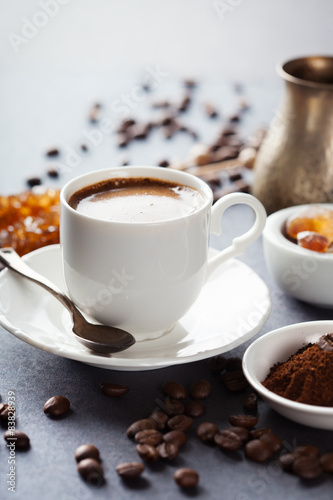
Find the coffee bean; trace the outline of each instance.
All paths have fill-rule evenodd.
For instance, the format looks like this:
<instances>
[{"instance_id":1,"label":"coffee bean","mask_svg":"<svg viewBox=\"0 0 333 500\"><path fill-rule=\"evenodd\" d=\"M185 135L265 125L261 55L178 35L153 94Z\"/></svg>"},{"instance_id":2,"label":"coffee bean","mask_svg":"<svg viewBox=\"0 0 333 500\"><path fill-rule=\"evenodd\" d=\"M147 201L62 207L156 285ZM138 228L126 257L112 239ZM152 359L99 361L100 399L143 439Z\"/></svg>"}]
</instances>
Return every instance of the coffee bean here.
<instances>
[{"instance_id":1,"label":"coffee bean","mask_svg":"<svg viewBox=\"0 0 333 500\"><path fill-rule=\"evenodd\" d=\"M97 447L93 445L89 444L83 444L78 447L75 451L75 455L74 455L77 462L79 462L84 459L89 458L95 459L95 460L99 461L100 457L100 453Z\"/></svg>"},{"instance_id":2,"label":"coffee bean","mask_svg":"<svg viewBox=\"0 0 333 500\"><path fill-rule=\"evenodd\" d=\"M252 429L250 432L250 438L253 439L257 439L261 436L266 433L270 433L273 431L269 428L259 428L257 429Z\"/></svg>"},{"instance_id":3,"label":"coffee bean","mask_svg":"<svg viewBox=\"0 0 333 500\"><path fill-rule=\"evenodd\" d=\"M107 383L105 382L100 384L100 388L102 393L107 396L112 397L118 397L123 396L129 392L129 387L126 385L111 383Z\"/></svg>"},{"instance_id":4,"label":"coffee bean","mask_svg":"<svg viewBox=\"0 0 333 500\"><path fill-rule=\"evenodd\" d=\"M143 444L147 444L152 446L156 446L162 442L163 440L163 435L158 430L154 429L146 429L141 431L139 431L136 435L135 433L134 440L138 443Z\"/></svg>"},{"instance_id":5,"label":"coffee bean","mask_svg":"<svg viewBox=\"0 0 333 500\"><path fill-rule=\"evenodd\" d=\"M206 398L210 395L212 388L210 383L206 380L199 380L195 382L191 385L190 392L190 397L196 400L201 400Z\"/></svg>"},{"instance_id":6,"label":"coffee bean","mask_svg":"<svg viewBox=\"0 0 333 500\"><path fill-rule=\"evenodd\" d=\"M19 430L7 430L4 434L4 438L7 442L9 444L13 444L15 445L15 449L25 450L29 448L30 446L30 440L28 436L23 432Z\"/></svg>"},{"instance_id":7,"label":"coffee bean","mask_svg":"<svg viewBox=\"0 0 333 500\"><path fill-rule=\"evenodd\" d=\"M330 453L326 453L321 456L319 461L320 463L320 465L324 471L329 473L333 473L333 452L328 452Z\"/></svg>"},{"instance_id":8,"label":"coffee bean","mask_svg":"<svg viewBox=\"0 0 333 500\"><path fill-rule=\"evenodd\" d=\"M53 417L58 417L64 415L70 408L70 404L69 400L65 397L61 396L55 396L47 400L43 408L44 413L49 415Z\"/></svg>"},{"instance_id":9,"label":"coffee bean","mask_svg":"<svg viewBox=\"0 0 333 500\"><path fill-rule=\"evenodd\" d=\"M50 157L54 157L59 155L60 153L58 148L51 148L45 152L46 156Z\"/></svg>"},{"instance_id":10,"label":"coffee bean","mask_svg":"<svg viewBox=\"0 0 333 500\"><path fill-rule=\"evenodd\" d=\"M181 401L174 399L166 399L163 403L163 408L168 415L170 416L183 414L185 411L185 406Z\"/></svg>"},{"instance_id":11,"label":"coffee bean","mask_svg":"<svg viewBox=\"0 0 333 500\"><path fill-rule=\"evenodd\" d=\"M170 139L174 136L177 131L177 128L173 126L166 126L164 127L163 128L163 134L166 139Z\"/></svg>"},{"instance_id":12,"label":"coffee bean","mask_svg":"<svg viewBox=\"0 0 333 500\"><path fill-rule=\"evenodd\" d=\"M231 167L233 168L225 169L225 173L226 173L230 181L233 182L242 179L243 175L241 169L238 167ZM238 368L241 369L241 368L242 367Z\"/></svg>"},{"instance_id":13,"label":"coffee bean","mask_svg":"<svg viewBox=\"0 0 333 500\"><path fill-rule=\"evenodd\" d=\"M165 458L169 460L174 460L179 454L179 447L173 442L164 442L160 444L157 447L158 452L161 458Z\"/></svg>"},{"instance_id":14,"label":"coffee bean","mask_svg":"<svg viewBox=\"0 0 333 500\"><path fill-rule=\"evenodd\" d=\"M136 450L138 454L143 460L151 462L159 460L160 456L158 450L153 446L145 444L137 444L136 446Z\"/></svg>"},{"instance_id":15,"label":"coffee bean","mask_svg":"<svg viewBox=\"0 0 333 500\"><path fill-rule=\"evenodd\" d=\"M191 417L181 414L183 415L177 415L173 417L168 420L167 425L171 430L176 430L183 431L183 432L187 430L191 427L193 423L193 419Z\"/></svg>"},{"instance_id":16,"label":"coffee bean","mask_svg":"<svg viewBox=\"0 0 333 500\"><path fill-rule=\"evenodd\" d=\"M97 486L101 485L103 483L104 473L103 469L100 463L96 460L92 458L87 458L82 460L78 464L77 469L80 475L90 484Z\"/></svg>"},{"instance_id":17,"label":"coffee bean","mask_svg":"<svg viewBox=\"0 0 333 500\"><path fill-rule=\"evenodd\" d=\"M134 438L135 435L139 432L143 430L149 429L153 429L156 427L155 426L154 422L148 419L140 419L129 426L126 433L129 438Z\"/></svg>"},{"instance_id":18,"label":"coffee bean","mask_svg":"<svg viewBox=\"0 0 333 500\"><path fill-rule=\"evenodd\" d=\"M225 386L229 391L234 392L242 391L247 388L249 384L244 375L242 370L237 370L235 371L230 371L223 374L222 373L221 379Z\"/></svg>"},{"instance_id":19,"label":"coffee bean","mask_svg":"<svg viewBox=\"0 0 333 500\"><path fill-rule=\"evenodd\" d=\"M242 370L242 360L240 357L236 356L235 356L227 359L226 364L226 370L229 371L233 371Z\"/></svg>"},{"instance_id":20,"label":"coffee bean","mask_svg":"<svg viewBox=\"0 0 333 500\"><path fill-rule=\"evenodd\" d=\"M186 434L184 432L176 430L172 430L165 434L164 434L163 438L164 442L168 443L172 443L176 445L179 448L185 444L187 440Z\"/></svg>"},{"instance_id":21,"label":"coffee bean","mask_svg":"<svg viewBox=\"0 0 333 500\"><path fill-rule=\"evenodd\" d=\"M37 177L31 177L26 180L27 185L31 188L35 186L41 185L42 183L42 182L41 178L36 176Z\"/></svg>"},{"instance_id":22,"label":"coffee bean","mask_svg":"<svg viewBox=\"0 0 333 500\"><path fill-rule=\"evenodd\" d=\"M136 124L133 128L132 137L133 139L140 140L146 139L147 135L148 135L149 129L146 125L147 124Z\"/></svg>"},{"instance_id":23,"label":"coffee bean","mask_svg":"<svg viewBox=\"0 0 333 500\"><path fill-rule=\"evenodd\" d=\"M292 471L293 465L294 462L297 457L295 454L291 453L286 453L282 455L281 454L278 460L279 460L279 464L283 470L288 471L288 472Z\"/></svg>"},{"instance_id":24,"label":"coffee bean","mask_svg":"<svg viewBox=\"0 0 333 500\"><path fill-rule=\"evenodd\" d=\"M234 123L229 123L225 125L220 132L220 137L226 137L228 136L237 134L237 128Z\"/></svg>"},{"instance_id":25,"label":"coffee bean","mask_svg":"<svg viewBox=\"0 0 333 500\"><path fill-rule=\"evenodd\" d=\"M244 443L248 441L250 436L249 430L247 428L243 427L234 426L229 429L228 430L238 435L238 436L242 441Z\"/></svg>"},{"instance_id":26,"label":"coffee bean","mask_svg":"<svg viewBox=\"0 0 333 500\"><path fill-rule=\"evenodd\" d=\"M59 172L56 168L52 167L49 167L47 171L47 175L52 178L58 178L59 176Z\"/></svg>"},{"instance_id":27,"label":"coffee bean","mask_svg":"<svg viewBox=\"0 0 333 500\"><path fill-rule=\"evenodd\" d=\"M192 89L196 87L197 86L197 82L193 79L185 79L184 82L184 86L190 89Z\"/></svg>"},{"instance_id":28,"label":"coffee bean","mask_svg":"<svg viewBox=\"0 0 333 500\"><path fill-rule=\"evenodd\" d=\"M333 352L333 334L331 333L326 335L321 336L317 342L319 349L329 352Z\"/></svg>"},{"instance_id":29,"label":"coffee bean","mask_svg":"<svg viewBox=\"0 0 333 500\"><path fill-rule=\"evenodd\" d=\"M93 123L95 123L100 120L100 114L101 106L99 103L95 103L89 112L89 120Z\"/></svg>"},{"instance_id":30,"label":"coffee bean","mask_svg":"<svg viewBox=\"0 0 333 500\"><path fill-rule=\"evenodd\" d=\"M245 453L248 458L254 461L259 462L264 462L268 460L273 454L271 447L267 444L259 439L254 439L245 444Z\"/></svg>"},{"instance_id":31,"label":"coffee bean","mask_svg":"<svg viewBox=\"0 0 333 500\"><path fill-rule=\"evenodd\" d=\"M158 100L160 101L155 101L152 103L152 107L156 109L166 108L170 107L171 104L170 101L166 100Z\"/></svg>"},{"instance_id":32,"label":"coffee bean","mask_svg":"<svg viewBox=\"0 0 333 500\"><path fill-rule=\"evenodd\" d=\"M88 152L89 148L88 148L87 144L83 143L80 145L80 150L85 153Z\"/></svg>"},{"instance_id":33,"label":"coffee bean","mask_svg":"<svg viewBox=\"0 0 333 500\"><path fill-rule=\"evenodd\" d=\"M9 417L10 416L14 416L16 411L15 407L7 404L5 403L1 403L0 406L0 421L5 422L7 422Z\"/></svg>"},{"instance_id":34,"label":"coffee bean","mask_svg":"<svg viewBox=\"0 0 333 500\"><path fill-rule=\"evenodd\" d=\"M210 103L205 103L204 105L204 109L209 118L215 118L218 116L218 112L216 108Z\"/></svg>"},{"instance_id":35,"label":"coffee bean","mask_svg":"<svg viewBox=\"0 0 333 500\"><path fill-rule=\"evenodd\" d=\"M197 486L199 482L199 475L195 470L188 468L180 468L175 471L174 476L173 476L176 483L182 488L193 488Z\"/></svg>"},{"instance_id":36,"label":"coffee bean","mask_svg":"<svg viewBox=\"0 0 333 500\"><path fill-rule=\"evenodd\" d=\"M238 99L238 105L241 110L244 111L250 108L250 105L248 101L245 97L246 96L240 95Z\"/></svg>"},{"instance_id":37,"label":"coffee bean","mask_svg":"<svg viewBox=\"0 0 333 500\"><path fill-rule=\"evenodd\" d=\"M270 447L273 452L274 453L281 450L283 446L283 442L282 441L279 437L272 433L265 433L261 435L259 439L263 442L265 442Z\"/></svg>"},{"instance_id":38,"label":"coffee bean","mask_svg":"<svg viewBox=\"0 0 333 500\"><path fill-rule=\"evenodd\" d=\"M191 102L191 98L189 94L185 94L177 108L179 112L185 112L188 108Z\"/></svg>"},{"instance_id":39,"label":"coffee bean","mask_svg":"<svg viewBox=\"0 0 333 500\"><path fill-rule=\"evenodd\" d=\"M224 451L237 451L242 447L243 443L242 439L235 433L230 429L225 429L217 432L214 436L214 442Z\"/></svg>"},{"instance_id":40,"label":"coffee bean","mask_svg":"<svg viewBox=\"0 0 333 500\"><path fill-rule=\"evenodd\" d=\"M184 399L188 396L187 395L186 391L182 384L179 383L175 381L169 381L164 384L163 383L162 389L163 393L173 399Z\"/></svg>"},{"instance_id":41,"label":"coffee bean","mask_svg":"<svg viewBox=\"0 0 333 500\"><path fill-rule=\"evenodd\" d=\"M225 369L227 361L226 357L222 355L218 355L210 359L208 365L209 369L215 373L221 372Z\"/></svg>"},{"instance_id":42,"label":"coffee bean","mask_svg":"<svg viewBox=\"0 0 333 500\"><path fill-rule=\"evenodd\" d=\"M117 129L117 133L121 133L125 132L131 127L136 124L136 121L134 119L130 118L128 118L121 123Z\"/></svg>"},{"instance_id":43,"label":"coffee bean","mask_svg":"<svg viewBox=\"0 0 333 500\"><path fill-rule=\"evenodd\" d=\"M297 455L310 456L319 457L320 453L320 452L319 448L313 445L304 445L302 446L297 446L293 451L294 454Z\"/></svg>"},{"instance_id":44,"label":"coffee bean","mask_svg":"<svg viewBox=\"0 0 333 500\"><path fill-rule=\"evenodd\" d=\"M155 425L156 429L160 430L164 430L166 427L167 419L168 421L169 417L165 412L158 410L156 410L149 416L149 420L152 420Z\"/></svg>"},{"instance_id":45,"label":"coffee bean","mask_svg":"<svg viewBox=\"0 0 333 500\"><path fill-rule=\"evenodd\" d=\"M168 160L161 160L158 164L158 166L165 168L169 167L170 164Z\"/></svg>"},{"instance_id":46,"label":"coffee bean","mask_svg":"<svg viewBox=\"0 0 333 500\"><path fill-rule=\"evenodd\" d=\"M130 141L130 140L129 136L125 133L119 133L117 136L117 146L122 148L127 146Z\"/></svg>"},{"instance_id":47,"label":"coffee bean","mask_svg":"<svg viewBox=\"0 0 333 500\"><path fill-rule=\"evenodd\" d=\"M195 418L200 416L204 414L205 412L205 408L201 402L197 401L189 401L185 406L185 415Z\"/></svg>"},{"instance_id":48,"label":"coffee bean","mask_svg":"<svg viewBox=\"0 0 333 500\"><path fill-rule=\"evenodd\" d=\"M243 404L244 409L251 411L256 411L258 407L258 398L256 394L255 393L251 393L244 399Z\"/></svg>"},{"instance_id":49,"label":"coffee bean","mask_svg":"<svg viewBox=\"0 0 333 500\"><path fill-rule=\"evenodd\" d=\"M136 478L140 476L144 470L144 465L140 462L124 462L126 463L121 463L116 466L116 471L120 477L127 479L130 478Z\"/></svg>"},{"instance_id":50,"label":"coffee bean","mask_svg":"<svg viewBox=\"0 0 333 500\"><path fill-rule=\"evenodd\" d=\"M250 186L246 181L242 180L239 180L234 183L235 190L238 192L249 193L250 191Z\"/></svg>"},{"instance_id":51,"label":"coffee bean","mask_svg":"<svg viewBox=\"0 0 333 500\"><path fill-rule=\"evenodd\" d=\"M240 113L235 113L229 116L229 122L239 122L241 118L242 117L238 114Z\"/></svg>"},{"instance_id":52,"label":"coffee bean","mask_svg":"<svg viewBox=\"0 0 333 500\"><path fill-rule=\"evenodd\" d=\"M215 435L218 431L219 430L217 425L213 423L208 422L204 422L199 425L196 431L197 436L201 441L206 442L212 442Z\"/></svg>"},{"instance_id":53,"label":"coffee bean","mask_svg":"<svg viewBox=\"0 0 333 500\"><path fill-rule=\"evenodd\" d=\"M250 415L233 415L229 417L229 421L231 425L248 428L248 429L253 427L257 424L258 420L258 418L254 416Z\"/></svg>"},{"instance_id":54,"label":"coffee bean","mask_svg":"<svg viewBox=\"0 0 333 500\"><path fill-rule=\"evenodd\" d=\"M310 480L315 479L321 476L323 472L318 457L311 455L305 456L300 456L296 458L292 466L292 470L296 475L305 480Z\"/></svg>"}]
</instances>

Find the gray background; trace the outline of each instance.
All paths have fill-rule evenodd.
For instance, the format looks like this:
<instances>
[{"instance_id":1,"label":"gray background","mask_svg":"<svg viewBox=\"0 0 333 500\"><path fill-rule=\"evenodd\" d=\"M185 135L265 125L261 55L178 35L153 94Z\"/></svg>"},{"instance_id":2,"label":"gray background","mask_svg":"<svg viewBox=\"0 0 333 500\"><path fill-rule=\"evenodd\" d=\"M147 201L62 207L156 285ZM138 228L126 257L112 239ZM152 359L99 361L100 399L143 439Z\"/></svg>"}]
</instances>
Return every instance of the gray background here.
<instances>
[{"instance_id":1,"label":"gray background","mask_svg":"<svg viewBox=\"0 0 333 500\"><path fill-rule=\"evenodd\" d=\"M40 2L24 0L9 2L2 1L0 60L1 64L0 163L0 194L22 191L29 175L44 175L48 164L42 153L51 145L75 149L92 127L86 121L89 106L97 100L104 104L103 115L116 124L122 116L113 111L115 101L132 92L151 68L159 68L163 74L153 96L180 96L182 77L196 77L200 84L196 92L196 103L210 98L226 115L235 109L235 97L231 86L236 80L245 84L245 93L252 105L241 126L245 135L261 124L268 124L276 111L283 87L275 72L276 63L299 55L332 53L332 3L327 1L225 1L228 11L218 13L212 1L105 1L71 0L26 43L19 45L16 53L8 38L9 33L20 35L25 19L32 20L41 9ZM207 414L198 421L214 420L222 427L227 425L228 414L242 412L243 395L227 395L217 377L212 377L205 361L151 372L127 373L98 369L42 352L20 341L1 328L0 393L4 402L9 390L15 390L18 409L18 426L30 436L32 445L29 452L17 454L17 499L68 499L113 498L177 499L188 496L236 500L275 498L330 498L332 485L330 477L306 486L296 478L277 470L275 459L264 465L226 455L197 441L193 434L180 458L174 463L146 469L143 480L134 485L123 484L113 469L120 461L137 459L134 446L125 435L126 428L134 420L151 412L163 382L170 379L180 380L187 388L196 378L208 378L213 383L213 393L207 404ZM265 268L260 239L242 257L265 281L270 288L273 306L271 315L259 335L289 323L320 319L332 319L332 312L311 307L288 298L272 282ZM325 451L330 449L331 433L296 425L279 416L260 401L258 426L270 426L290 446L311 442ZM134 144L127 153L132 163L151 164L163 157L184 158L193 142L184 136L168 143L157 135L147 142ZM93 442L100 448L107 479L103 487L94 489L82 482L77 473L73 456L75 448L83 442ZM119 163L119 153L110 134L72 169L62 175L56 185L61 185L70 177L90 169L107 167ZM229 211L224 237L212 239L212 246L220 248L250 225L251 215L240 206ZM196 493L180 493L172 479L172 473L178 466L192 466L200 471L201 483ZM72 401L73 413L60 421L52 421L43 415L42 407L46 399L55 394L64 394ZM205 120L197 105L183 119L198 129L203 142L212 137L218 128L218 123ZM100 394L98 386L102 380L128 384L132 390L126 397L116 402ZM0 450L0 498L11 498L6 486L7 450L3 444ZM147 95L131 109L135 116L146 116L151 96ZM249 342L230 354L241 356Z\"/></svg>"}]
</instances>

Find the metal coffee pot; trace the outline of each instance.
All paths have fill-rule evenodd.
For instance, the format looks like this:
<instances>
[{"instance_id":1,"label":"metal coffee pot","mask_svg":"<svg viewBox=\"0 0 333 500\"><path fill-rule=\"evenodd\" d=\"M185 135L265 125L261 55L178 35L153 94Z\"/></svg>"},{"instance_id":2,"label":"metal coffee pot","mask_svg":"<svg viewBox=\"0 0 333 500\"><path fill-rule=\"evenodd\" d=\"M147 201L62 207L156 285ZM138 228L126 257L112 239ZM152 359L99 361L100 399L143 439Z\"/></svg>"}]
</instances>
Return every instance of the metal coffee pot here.
<instances>
[{"instance_id":1,"label":"metal coffee pot","mask_svg":"<svg viewBox=\"0 0 333 500\"><path fill-rule=\"evenodd\" d=\"M290 206L311 203L333 202L333 57L315 56L291 60L278 67L278 72L285 82L285 95L258 154L255 166L253 193L264 205L268 213Z\"/></svg>"}]
</instances>

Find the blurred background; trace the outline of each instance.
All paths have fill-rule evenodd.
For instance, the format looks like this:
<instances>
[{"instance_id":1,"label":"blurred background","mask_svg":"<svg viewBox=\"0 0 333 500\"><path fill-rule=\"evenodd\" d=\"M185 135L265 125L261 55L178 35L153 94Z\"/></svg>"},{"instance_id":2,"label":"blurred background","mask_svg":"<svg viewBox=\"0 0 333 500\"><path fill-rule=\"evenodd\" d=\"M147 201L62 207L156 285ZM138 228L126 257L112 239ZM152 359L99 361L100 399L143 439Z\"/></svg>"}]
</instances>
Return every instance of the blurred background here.
<instances>
[{"instance_id":1,"label":"blurred background","mask_svg":"<svg viewBox=\"0 0 333 500\"><path fill-rule=\"evenodd\" d=\"M116 124L127 115L145 116L150 113L151 99L162 98L180 99L182 90L181 83L184 78L194 78L198 83L197 97L199 101L210 100L225 114L235 111L233 86L236 82L244 85L244 93L251 106L243 124L245 133L262 124L268 124L276 111L283 88L275 69L277 63L298 56L314 54L331 54L333 45L333 3L328 0L200 0L164 1L142 0L17 0L10 2L1 0L3 14L0 19L2 42L0 46L1 75L0 154L0 193L5 194L24 188L26 177L43 175L47 167L44 152L53 145L62 151L64 161L87 137L93 126L86 120L90 107L97 102L103 105L103 117L109 120L110 128L98 145L91 142L89 155L73 159L70 169L64 169L62 180L47 179L49 183L64 182L70 177L92 168L103 168L117 163L121 153L111 137ZM154 138L147 143L136 143L127 153L131 163L156 163L162 158L172 159L184 156L194 142L188 136L169 141ZM184 119L195 128L196 123L201 141L212 136L217 125L208 120L203 122L199 109L191 109ZM151 92L143 93L142 86L148 82Z\"/></svg>"}]
</instances>

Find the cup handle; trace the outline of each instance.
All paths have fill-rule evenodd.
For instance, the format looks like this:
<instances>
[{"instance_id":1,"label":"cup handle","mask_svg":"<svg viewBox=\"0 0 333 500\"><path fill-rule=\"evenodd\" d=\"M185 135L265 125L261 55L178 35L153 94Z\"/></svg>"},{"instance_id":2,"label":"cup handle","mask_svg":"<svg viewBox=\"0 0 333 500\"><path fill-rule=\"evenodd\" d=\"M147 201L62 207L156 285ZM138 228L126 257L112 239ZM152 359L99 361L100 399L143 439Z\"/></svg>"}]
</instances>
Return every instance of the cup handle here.
<instances>
[{"instance_id":1,"label":"cup handle","mask_svg":"<svg viewBox=\"0 0 333 500\"><path fill-rule=\"evenodd\" d=\"M241 193L233 193L224 196L213 205L211 212L211 219L210 232L220 236L221 232L221 219L226 209L235 204L245 204L251 207L255 211L256 218L251 228L245 233L235 238L230 246L220 252L208 260L206 280L218 266L229 258L242 254L248 246L256 240L261 234L264 228L266 221L266 212L264 207L258 199L249 194Z\"/></svg>"}]
</instances>

